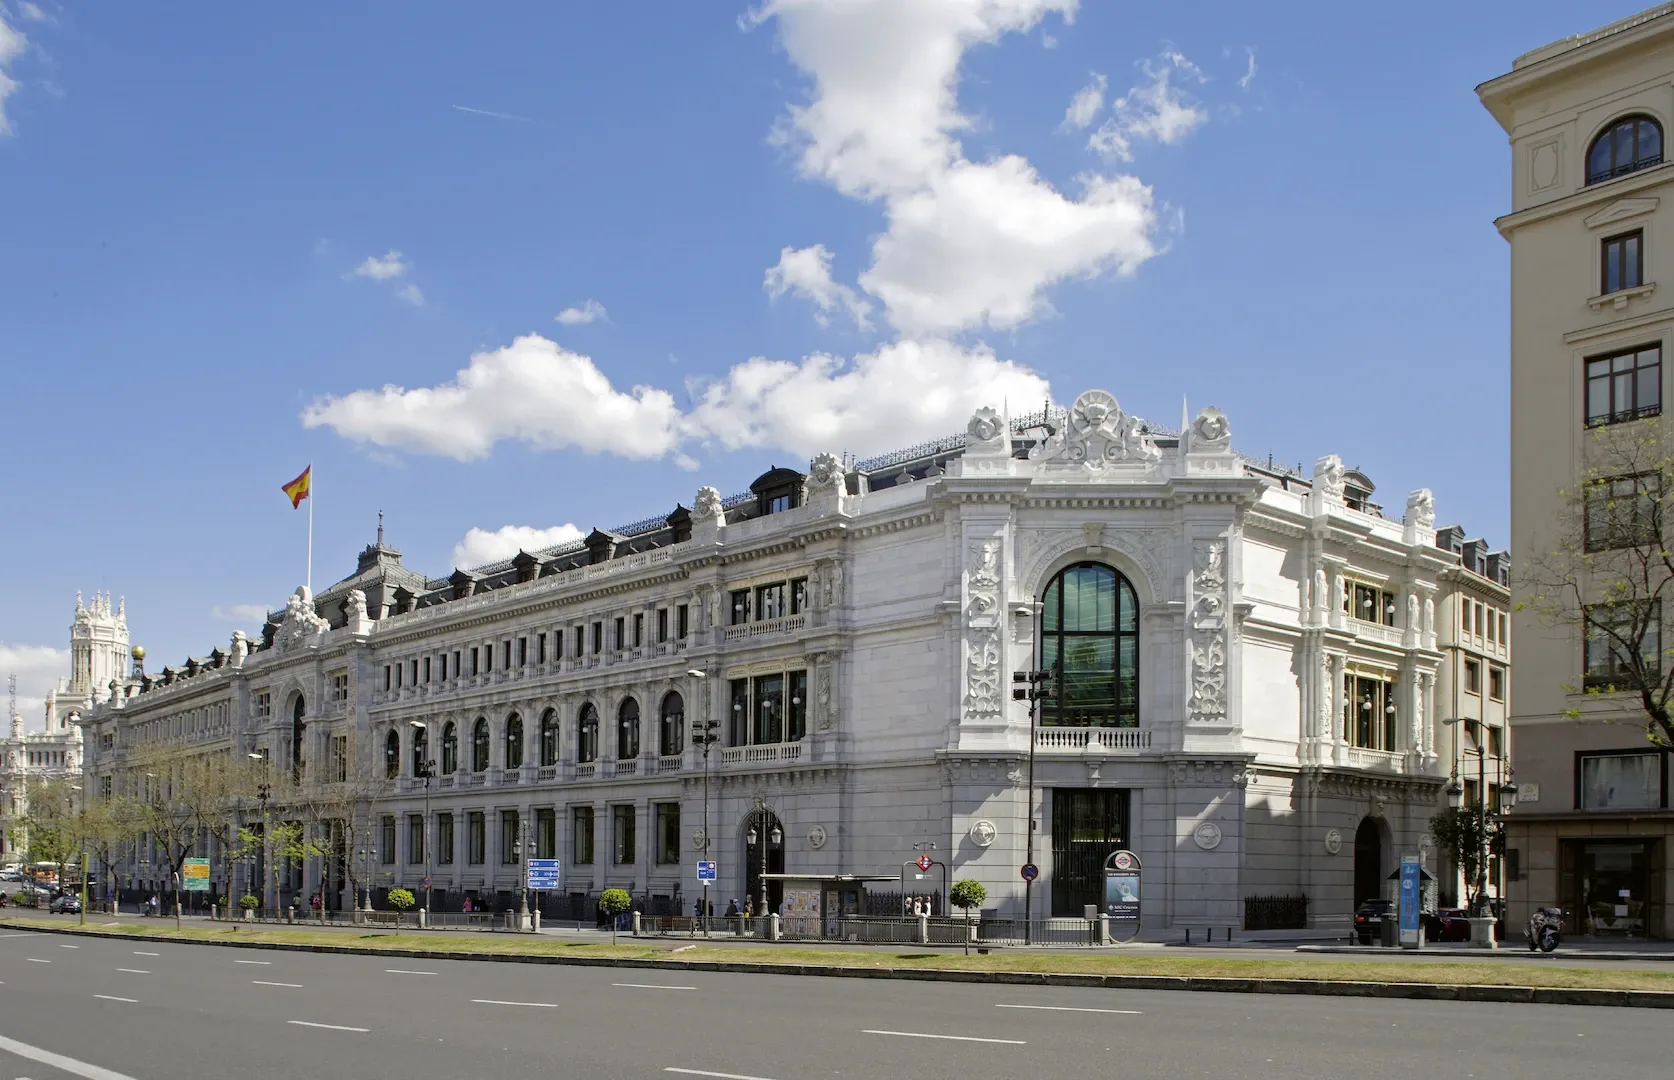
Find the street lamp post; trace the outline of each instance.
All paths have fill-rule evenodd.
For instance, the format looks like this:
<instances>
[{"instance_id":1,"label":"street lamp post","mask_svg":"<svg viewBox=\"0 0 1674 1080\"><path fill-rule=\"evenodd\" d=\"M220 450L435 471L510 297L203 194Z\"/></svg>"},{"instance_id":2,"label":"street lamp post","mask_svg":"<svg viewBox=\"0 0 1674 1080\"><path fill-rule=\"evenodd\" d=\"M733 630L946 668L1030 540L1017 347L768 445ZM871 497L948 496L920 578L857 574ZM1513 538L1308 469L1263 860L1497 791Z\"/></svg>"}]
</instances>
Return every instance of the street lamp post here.
<instances>
[{"instance_id":1,"label":"street lamp post","mask_svg":"<svg viewBox=\"0 0 1674 1080\"><path fill-rule=\"evenodd\" d=\"M1034 813L1034 769L1037 725L1040 701L1056 698L1055 669L1035 669L1013 672L1013 700L1028 701L1030 723L1028 753L1027 803L1028 827L1026 845L1026 865L1034 866L1034 837L1036 824ZM1025 944L1031 944L1032 892L1033 877L1026 877L1025 882Z\"/></svg>"},{"instance_id":2,"label":"street lamp post","mask_svg":"<svg viewBox=\"0 0 1674 1080\"><path fill-rule=\"evenodd\" d=\"M710 823L709 770L710 747L719 741L718 729L720 724L711 718L708 683L704 682L708 677L707 671L694 668L685 672L689 677L699 680L703 720L692 725L692 742L702 749L704 771L702 844L701 849L703 859L707 862L711 845ZM708 878L702 881L701 914L704 936L709 937L709 921Z\"/></svg>"},{"instance_id":3,"label":"street lamp post","mask_svg":"<svg viewBox=\"0 0 1674 1080\"><path fill-rule=\"evenodd\" d=\"M425 886L424 921L428 927L432 897L432 854L430 840L431 818L430 795L431 781L435 774L435 761L426 756L419 761L417 775L424 780L425 801L424 806L424 824L422 832L425 860ZM423 734L424 755L428 754L428 726L424 722L415 720L409 724Z\"/></svg>"},{"instance_id":4,"label":"street lamp post","mask_svg":"<svg viewBox=\"0 0 1674 1080\"><path fill-rule=\"evenodd\" d=\"M1441 722L1447 726L1463 724L1476 745L1474 752L1478 762L1478 782L1476 802L1478 852L1477 869L1470 909L1475 917L1481 917L1486 904L1487 868L1489 841L1487 830L1488 791L1486 781L1486 748L1483 736L1483 721L1472 718L1446 718ZM1500 813L1504 814L1515 806L1517 799L1516 786L1502 779L1497 792ZM1463 807L1463 790L1456 776L1446 789L1450 805L1455 810Z\"/></svg>"},{"instance_id":5,"label":"street lamp post","mask_svg":"<svg viewBox=\"0 0 1674 1080\"><path fill-rule=\"evenodd\" d=\"M749 829L746 838L748 845L754 846L761 839L758 882L758 910L764 918L768 915L766 875L768 871L768 852L770 843L774 845L782 843L783 835L778 825L774 824L770 832L766 827L770 810L764 797L758 794L754 796L756 821Z\"/></svg>"},{"instance_id":6,"label":"street lamp post","mask_svg":"<svg viewBox=\"0 0 1674 1080\"><path fill-rule=\"evenodd\" d=\"M519 914L519 930L530 929L530 916L528 904L527 829L528 823L524 814L519 810L518 820L519 828L519 837L516 851L520 867L521 885L521 896Z\"/></svg>"}]
</instances>

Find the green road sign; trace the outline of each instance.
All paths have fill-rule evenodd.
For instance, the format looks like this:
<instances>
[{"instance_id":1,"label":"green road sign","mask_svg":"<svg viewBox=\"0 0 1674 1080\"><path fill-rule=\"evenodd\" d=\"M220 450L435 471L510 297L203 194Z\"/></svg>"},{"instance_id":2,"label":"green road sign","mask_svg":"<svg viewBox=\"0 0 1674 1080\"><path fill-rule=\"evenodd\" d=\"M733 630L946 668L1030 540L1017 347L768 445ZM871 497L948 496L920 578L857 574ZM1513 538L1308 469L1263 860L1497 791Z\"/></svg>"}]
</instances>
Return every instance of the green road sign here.
<instances>
[{"instance_id":1,"label":"green road sign","mask_svg":"<svg viewBox=\"0 0 1674 1080\"><path fill-rule=\"evenodd\" d=\"M209 860L204 858L189 858L184 861L182 869L182 887L183 891L206 892L210 891L210 871Z\"/></svg>"}]
</instances>

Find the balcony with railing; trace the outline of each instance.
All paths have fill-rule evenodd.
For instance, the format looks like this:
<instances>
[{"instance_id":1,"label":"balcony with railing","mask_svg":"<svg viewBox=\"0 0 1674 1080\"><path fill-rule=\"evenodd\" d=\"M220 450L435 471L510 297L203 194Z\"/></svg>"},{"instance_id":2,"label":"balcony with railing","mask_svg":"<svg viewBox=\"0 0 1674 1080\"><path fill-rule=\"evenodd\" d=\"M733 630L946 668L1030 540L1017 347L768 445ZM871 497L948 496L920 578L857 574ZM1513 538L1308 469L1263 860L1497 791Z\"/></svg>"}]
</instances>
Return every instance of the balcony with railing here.
<instances>
[{"instance_id":1,"label":"balcony with railing","mask_svg":"<svg viewBox=\"0 0 1674 1080\"><path fill-rule=\"evenodd\" d=\"M657 760L656 773L662 774L679 772L683 770L684 762L683 754L661 755Z\"/></svg>"},{"instance_id":2,"label":"balcony with railing","mask_svg":"<svg viewBox=\"0 0 1674 1080\"><path fill-rule=\"evenodd\" d=\"M618 777L625 777L638 775L640 761L636 758L620 759L615 762L614 775Z\"/></svg>"},{"instance_id":3,"label":"balcony with railing","mask_svg":"<svg viewBox=\"0 0 1674 1080\"><path fill-rule=\"evenodd\" d=\"M1091 744L1096 744L1108 752L1116 753L1145 751L1151 748L1151 730L1142 728L1045 726L1037 728L1035 743L1037 751L1067 753L1084 753Z\"/></svg>"},{"instance_id":4,"label":"balcony with railing","mask_svg":"<svg viewBox=\"0 0 1674 1080\"><path fill-rule=\"evenodd\" d=\"M595 778L598 768L598 762L592 762L578 763L575 768L575 775L577 780L589 780Z\"/></svg>"},{"instance_id":5,"label":"balcony with railing","mask_svg":"<svg viewBox=\"0 0 1674 1080\"><path fill-rule=\"evenodd\" d=\"M788 634L801 630L805 625L806 617L803 613L776 618L727 626L724 629L725 640L730 641L744 640L752 638Z\"/></svg>"},{"instance_id":6,"label":"balcony with railing","mask_svg":"<svg viewBox=\"0 0 1674 1080\"><path fill-rule=\"evenodd\" d=\"M755 745L724 748L721 752L721 765L787 763L799 761L803 758L803 743L799 742Z\"/></svg>"}]
</instances>

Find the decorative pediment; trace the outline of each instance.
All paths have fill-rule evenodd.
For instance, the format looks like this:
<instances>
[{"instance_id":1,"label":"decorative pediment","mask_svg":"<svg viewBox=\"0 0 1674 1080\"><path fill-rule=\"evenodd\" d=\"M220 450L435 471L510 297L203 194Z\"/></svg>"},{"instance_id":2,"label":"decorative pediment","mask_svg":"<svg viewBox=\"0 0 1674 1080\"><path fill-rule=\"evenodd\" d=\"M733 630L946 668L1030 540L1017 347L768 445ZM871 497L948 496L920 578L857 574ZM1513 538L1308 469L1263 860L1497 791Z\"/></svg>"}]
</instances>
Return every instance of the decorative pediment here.
<instances>
[{"instance_id":1,"label":"decorative pediment","mask_svg":"<svg viewBox=\"0 0 1674 1080\"><path fill-rule=\"evenodd\" d=\"M1063 430L1054 433L1030 451L1030 459L1045 465L1079 466L1095 472L1116 464L1150 464L1160 459L1160 451L1139 417L1124 414L1113 396L1103 390L1090 390L1081 394L1067 413Z\"/></svg>"},{"instance_id":2,"label":"decorative pediment","mask_svg":"<svg viewBox=\"0 0 1674 1080\"><path fill-rule=\"evenodd\" d=\"M1590 229L1596 229L1615 224L1625 220L1654 212L1659 207L1660 199L1655 197L1620 198L1585 218L1584 223Z\"/></svg>"},{"instance_id":3,"label":"decorative pediment","mask_svg":"<svg viewBox=\"0 0 1674 1080\"><path fill-rule=\"evenodd\" d=\"M300 586L288 600L285 613L274 634L274 645L278 651L283 652L297 646L311 643L330 628L327 621L315 612L311 594L307 586Z\"/></svg>"}]
</instances>

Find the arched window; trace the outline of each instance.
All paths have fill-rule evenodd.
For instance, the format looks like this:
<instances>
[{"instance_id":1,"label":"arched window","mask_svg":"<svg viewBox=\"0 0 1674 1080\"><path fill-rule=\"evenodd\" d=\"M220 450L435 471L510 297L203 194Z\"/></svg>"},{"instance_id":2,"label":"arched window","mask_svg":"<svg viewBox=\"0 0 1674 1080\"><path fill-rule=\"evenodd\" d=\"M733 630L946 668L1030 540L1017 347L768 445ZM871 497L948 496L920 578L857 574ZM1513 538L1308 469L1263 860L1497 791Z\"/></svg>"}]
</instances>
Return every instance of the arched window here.
<instances>
[{"instance_id":1,"label":"arched window","mask_svg":"<svg viewBox=\"0 0 1674 1080\"><path fill-rule=\"evenodd\" d=\"M448 721L444 726L441 743L441 775L451 775L458 770L458 733L456 724L452 721Z\"/></svg>"},{"instance_id":2,"label":"arched window","mask_svg":"<svg viewBox=\"0 0 1674 1080\"><path fill-rule=\"evenodd\" d=\"M303 739L305 708L305 700L299 693L294 702L292 720L292 761L293 779L300 783L305 765L303 749Z\"/></svg>"},{"instance_id":3,"label":"arched window","mask_svg":"<svg viewBox=\"0 0 1674 1080\"><path fill-rule=\"evenodd\" d=\"M598 756L599 717L596 707L590 702L583 706L578 717L577 763L588 763L596 761Z\"/></svg>"},{"instance_id":4,"label":"arched window","mask_svg":"<svg viewBox=\"0 0 1674 1080\"><path fill-rule=\"evenodd\" d=\"M524 728L520 715L514 713L507 719L504 737L504 769L508 771L521 768L524 754Z\"/></svg>"},{"instance_id":5,"label":"arched window","mask_svg":"<svg viewBox=\"0 0 1674 1080\"><path fill-rule=\"evenodd\" d=\"M1134 589L1124 576L1108 566L1089 562L1070 566L1052 579L1042 596L1040 668L1053 672L1053 696L1040 702L1042 725L1093 727L1100 726L1133 727L1138 725L1138 606Z\"/></svg>"},{"instance_id":6,"label":"arched window","mask_svg":"<svg viewBox=\"0 0 1674 1080\"><path fill-rule=\"evenodd\" d=\"M624 700L619 708L617 760L625 760L636 758L640 752L640 711L636 700L630 697Z\"/></svg>"},{"instance_id":7,"label":"arched window","mask_svg":"<svg viewBox=\"0 0 1674 1080\"><path fill-rule=\"evenodd\" d=\"M1596 138L1588 151L1586 185L1592 185L1663 163L1663 132L1656 120L1643 116L1629 116L1618 120Z\"/></svg>"},{"instance_id":8,"label":"arched window","mask_svg":"<svg viewBox=\"0 0 1674 1080\"><path fill-rule=\"evenodd\" d=\"M427 765L429 761L428 734L428 727L413 727L412 757L412 770L411 775L415 777L422 777L428 772Z\"/></svg>"},{"instance_id":9,"label":"arched window","mask_svg":"<svg viewBox=\"0 0 1674 1080\"><path fill-rule=\"evenodd\" d=\"M400 739L398 730L392 728L387 734L385 744L385 766L387 778L396 778L399 774Z\"/></svg>"},{"instance_id":10,"label":"arched window","mask_svg":"<svg viewBox=\"0 0 1674 1080\"><path fill-rule=\"evenodd\" d=\"M679 755L682 751L682 730L684 726L684 708L683 699L680 693L671 691L663 698L660 709L659 742L659 753L663 756Z\"/></svg>"},{"instance_id":11,"label":"arched window","mask_svg":"<svg viewBox=\"0 0 1674 1080\"><path fill-rule=\"evenodd\" d=\"M490 757L490 734L487 719L479 717L474 726L472 736L472 772L481 773L488 768Z\"/></svg>"},{"instance_id":12,"label":"arched window","mask_svg":"<svg viewBox=\"0 0 1674 1080\"><path fill-rule=\"evenodd\" d=\"M539 765L544 768L557 765L559 746L559 731L555 710L548 708L541 716L539 730Z\"/></svg>"}]
</instances>

